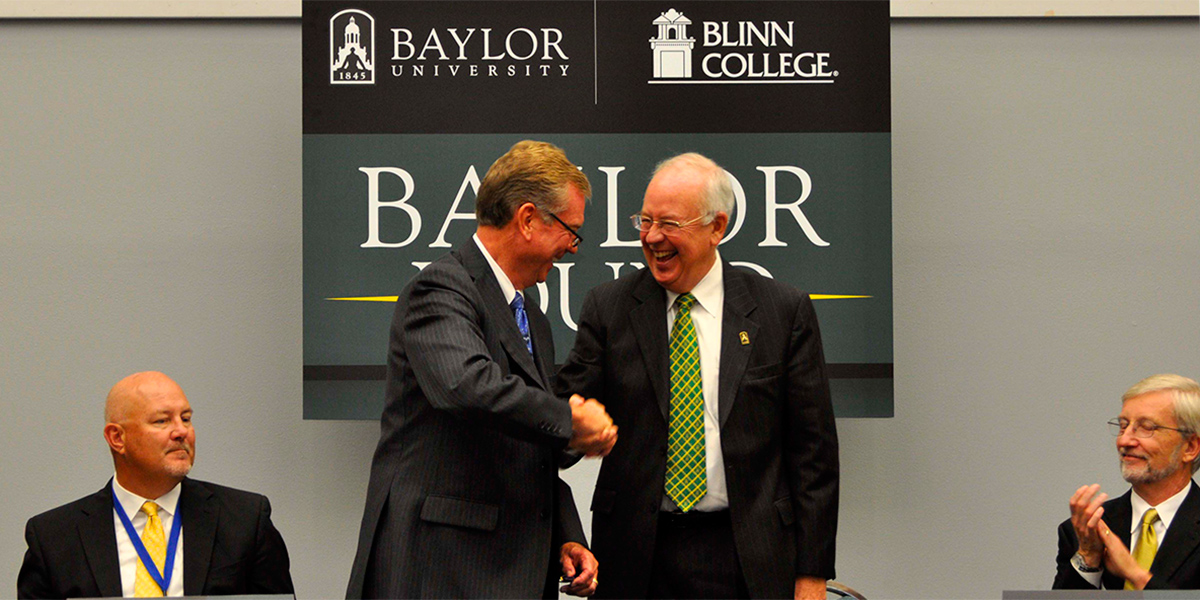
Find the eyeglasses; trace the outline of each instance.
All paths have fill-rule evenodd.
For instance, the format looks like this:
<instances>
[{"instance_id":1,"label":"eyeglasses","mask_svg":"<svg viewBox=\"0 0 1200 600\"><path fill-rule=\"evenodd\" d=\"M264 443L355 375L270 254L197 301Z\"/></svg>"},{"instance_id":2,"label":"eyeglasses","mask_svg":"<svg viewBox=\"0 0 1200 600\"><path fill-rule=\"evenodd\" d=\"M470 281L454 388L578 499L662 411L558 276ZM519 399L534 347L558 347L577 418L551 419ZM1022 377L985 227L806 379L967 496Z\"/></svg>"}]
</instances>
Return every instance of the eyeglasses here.
<instances>
[{"instance_id":1,"label":"eyeglasses","mask_svg":"<svg viewBox=\"0 0 1200 600\"><path fill-rule=\"evenodd\" d=\"M677 233L684 228L705 218L706 214L682 223L670 220L655 220L640 214L631 215L631 222L636 229L642 232L648 232L657 224L661 233L665 235L669 235Z\"/></svg>"},{"instance_id":2,"label":"eyeglasses","mask_svg":"<svg viewBox=\"0 0 1200 600\"><path fill-rule=\"evenodd\" d=\"M1123 419L1113 419L1107 422L1110 427L1112 435L1117 436L1121 435L1128 428L1132 425L1132 436L1142 439L1147 439L1153 437L1158 430L1162 429L1174 431L1178 432L1182 435L1192 435L1191 431L1187 429L1167 427L1148 421L1140 421L1136 423L1131 423L1127 420Z\"/></svg>"},{"instance_id":3,"label":"eyeglasses","mask_svg":"<svg viewBox=\"0 0 1200 600\"><path fill-rule=\"evenodd\" d=\"M572 234L573 238L571 245L572 248L578 248L583 240L582 236L553 213L545 212L547 214L565 228L568 232Z\"/></svg>"}]
</instances>

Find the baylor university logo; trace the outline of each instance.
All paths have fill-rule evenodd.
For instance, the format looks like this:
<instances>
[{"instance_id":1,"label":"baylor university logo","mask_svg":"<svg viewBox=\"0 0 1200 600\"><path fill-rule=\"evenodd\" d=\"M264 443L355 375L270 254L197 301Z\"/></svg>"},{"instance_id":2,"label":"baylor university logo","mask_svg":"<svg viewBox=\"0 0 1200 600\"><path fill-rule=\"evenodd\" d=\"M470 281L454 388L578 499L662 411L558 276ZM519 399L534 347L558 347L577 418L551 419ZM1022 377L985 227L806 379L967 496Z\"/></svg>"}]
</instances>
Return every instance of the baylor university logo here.
<instances>
[{"instance_id":1,"label":"baylor university logo","mask_svg":"<svg viewBox=\"0 0 1200 600\"><path fill-rule=\"evenodd\" d=\"M375 38L374 17L360 10L348 9L338 13L330 19L330 84L375 84Z\"/></svg>"}]
</instances>

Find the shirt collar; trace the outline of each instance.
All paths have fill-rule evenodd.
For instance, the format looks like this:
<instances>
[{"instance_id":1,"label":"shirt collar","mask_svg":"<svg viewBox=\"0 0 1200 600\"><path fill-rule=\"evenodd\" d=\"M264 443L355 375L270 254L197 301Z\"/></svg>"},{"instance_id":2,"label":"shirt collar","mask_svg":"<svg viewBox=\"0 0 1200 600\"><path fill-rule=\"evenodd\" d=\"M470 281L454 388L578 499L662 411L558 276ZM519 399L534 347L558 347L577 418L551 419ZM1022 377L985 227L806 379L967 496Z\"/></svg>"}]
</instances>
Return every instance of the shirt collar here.
<instances>
[{"instance_id":1,"label":"shirt collar","mask_svg":"<svg viewBox=\"0 0 1200 600\"><path fill-rule=\"evenodd\" d=\"M477 234L473 234L472 238L484 256L492 270L501 288L506 304L511 304L515 296L519 293L506 274L485 247Z\"/></svg>"},{"instance_id":2,"label":"shirt collar","mask_svg":"<svg viewBox=\"0 0 1200 600\"><path fill-rule=\"evenodd\" d=\"M709 271L693 288L690 292L696 299L696 303L708 313L715 316L723 293L723 276L722 261L718 250L714 262ZM675 301L681 294L667 290L667 305L669 309L673 309Z\"/></svg>"},{"instance_id":3,"label":"shirt collar","mask_svg":"<svg viewBox=\"0 0 1200 600\"><path fill-rule=\"evenodd\" d=\"M115 475L112 481L115 495L126 515L132 520L140 511L146 501L153 501L159 506L160 510L171 516L175 515L181 491L181 484L178 484L165 494L156 499L143 498L127 490L120 485Z\"/></svg>"},{"instance_id":4,"label":"shirt collar","mask_svg":"<svg viewBox=\"0 0 1200 600\"><path fill-rule=\"evenodd\" d=\"M1190 483L1176 494L1165 500L1157 506L1152 506L1135 491L1131 492L1131 505L1133 518L1131 520L1131 533L1140 529L1144 513L1151 508L1155 508L1163 524L1164 530L1168 529L1174 517L1191 488Z\"/></svg>"}]
</instances>

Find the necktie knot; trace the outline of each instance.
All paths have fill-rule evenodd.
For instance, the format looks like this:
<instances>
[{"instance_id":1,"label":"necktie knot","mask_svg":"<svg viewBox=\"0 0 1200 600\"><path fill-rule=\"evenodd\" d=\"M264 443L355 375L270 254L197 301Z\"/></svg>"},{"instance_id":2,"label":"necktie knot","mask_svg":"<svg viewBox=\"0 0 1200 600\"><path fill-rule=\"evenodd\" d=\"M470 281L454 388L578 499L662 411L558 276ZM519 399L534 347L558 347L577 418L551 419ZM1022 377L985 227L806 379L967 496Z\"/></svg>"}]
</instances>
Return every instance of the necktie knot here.
<instances>
[{"instance_id":1,"label":"necktie knot","mask_svg":"<svg viewBox=\"0 0 1200 600\"><path fill-rule=\"evenodd\" d=\"M675 303L680 313L688 312L689 314L692 307L696 302L696 298L689 292L678 296Z\"/></svg>"},{"instance_id":2,"label":"necktie knot","mask_svg":"<svg viewBox=\"0 0 1200 600\"><path fill-rule=\"evenodd\" d=\"M1156 509L1152 508L1144 513L1143 520L1143 526L1150 526L1159 519Z\"/></svg>"},{"instance_id":3,"label":"necktie knot","mask_svg":"<svg viewBox=\"0 0 1200 600\"><path fill-rule=\"evenodd\" d=\"M141 508L141 512L145 513L148 517L153 518L158 516L159 506L155 502L151 501L146 501Z\"/></svg>"},{"instance_id":4,"label":"necktie knot","mask_svg":"<svg viewBox=\"0 0 1200 600\"><path fill-rule=\"evenodd\" d=\"M519 293L514 296L510 306L514 312L524 310L524 304L523 297Z\"/></svg>"}]
</instances>

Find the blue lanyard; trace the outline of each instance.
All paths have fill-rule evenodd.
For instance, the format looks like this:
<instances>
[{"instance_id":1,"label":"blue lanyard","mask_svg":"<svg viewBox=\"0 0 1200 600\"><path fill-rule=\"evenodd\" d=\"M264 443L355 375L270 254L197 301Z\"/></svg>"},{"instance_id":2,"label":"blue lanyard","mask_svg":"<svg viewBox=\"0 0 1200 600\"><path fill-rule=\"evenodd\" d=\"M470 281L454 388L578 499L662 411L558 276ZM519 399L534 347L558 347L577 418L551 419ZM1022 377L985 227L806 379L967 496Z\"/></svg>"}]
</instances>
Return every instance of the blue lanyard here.
<instances>
[{"instance_id":1,"label":"blue lanyard","mask_svg":"<svg viewBox=\"0 0 1200 600\"><path fill-rule=\"evenodd\" d=\"M114 507L141 561L152 578L159 586L164 596L168 594L168 589L173 573L174 562L182 525L181 506L181 499L177 502L164 565L164 572L161 576L156 566L125 512L114 491L112 491Z\"/></svg>"}]
</instances>

